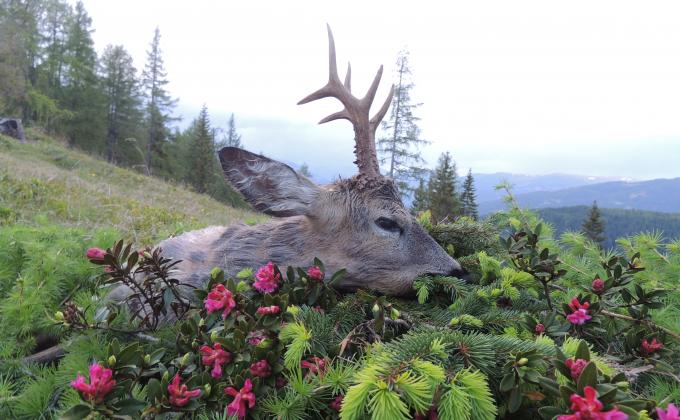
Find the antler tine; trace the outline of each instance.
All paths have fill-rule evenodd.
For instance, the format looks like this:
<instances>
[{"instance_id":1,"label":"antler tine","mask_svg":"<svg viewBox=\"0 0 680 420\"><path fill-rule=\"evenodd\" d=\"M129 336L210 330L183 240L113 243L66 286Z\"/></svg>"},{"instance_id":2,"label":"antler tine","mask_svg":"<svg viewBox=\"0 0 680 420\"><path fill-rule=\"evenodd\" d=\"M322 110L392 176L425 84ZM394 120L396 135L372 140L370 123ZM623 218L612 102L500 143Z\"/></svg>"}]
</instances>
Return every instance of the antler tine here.
<instances>
[{"instance_id":1,"label":"antler tine","mask_svg":"<svg viewBox=\"0 0 680 420\"><path fill-rule=\"evenodd\" d=\"M394 83L391 87L386 99L382 106L376 114L371 118L370 123L372 131L375 132L380 122L381 122L390 106L394 93L395 85L394 87Z\"/></svg>"},{"instance_id":2,"label":"antler tine","mask_svg":"<svg viewBox=\"0 0 680 420\"><path fill-rule=\"evenodd\" d=\"M329 41L329 80L325 86L302 99L298 104L304 104L322 98L333 97L339 100L344 106L343 110L330 115L321 120L320 124L339 119L346 119L353 123L355 134L355 147L356 163L359 168L359 174L365 180L380 178L379 166L377 159L375 143L375 132L379 123L387 112L393 96L394 85L391 89L387 99L376 115L369 120L370 107L375 97L382 75L383 67L380 67L366 95L361 99L355 97L351 92L351 67L349 63L344 85L339 80L337 69L335 43L333 35L329 25L327 25Z\"/></svg>"},{"instance_id":3,"label":"antler tine","mask_svg":"<svg viewBox=\"0 0 680 420\"><path fill-rule=\"evenodd\" d=\"M348 65L347 72L345 78L344 86L349 93L351 93L351 65L348 61Z\"/></svg>"}]
</instances>

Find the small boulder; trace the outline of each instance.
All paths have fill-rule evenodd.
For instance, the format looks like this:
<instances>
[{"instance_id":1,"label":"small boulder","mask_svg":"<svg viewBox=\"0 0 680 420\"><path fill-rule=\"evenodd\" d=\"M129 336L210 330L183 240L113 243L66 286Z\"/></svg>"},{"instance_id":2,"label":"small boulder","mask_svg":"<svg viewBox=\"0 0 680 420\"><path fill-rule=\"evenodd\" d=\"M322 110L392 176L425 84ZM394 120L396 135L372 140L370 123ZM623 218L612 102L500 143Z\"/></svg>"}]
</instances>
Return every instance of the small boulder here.
<instances>
[{"instance_id":1,"label":"small boulder","mask_svg":"<svg viewBox=\"0 0 680 420\"><path fill-rule=\"evenodd\" d=\"M23 142L25 139L23 127L21 119L9 118L0 117L0 133L14 138L19 140Z\"/></svg>"}]
</instances>

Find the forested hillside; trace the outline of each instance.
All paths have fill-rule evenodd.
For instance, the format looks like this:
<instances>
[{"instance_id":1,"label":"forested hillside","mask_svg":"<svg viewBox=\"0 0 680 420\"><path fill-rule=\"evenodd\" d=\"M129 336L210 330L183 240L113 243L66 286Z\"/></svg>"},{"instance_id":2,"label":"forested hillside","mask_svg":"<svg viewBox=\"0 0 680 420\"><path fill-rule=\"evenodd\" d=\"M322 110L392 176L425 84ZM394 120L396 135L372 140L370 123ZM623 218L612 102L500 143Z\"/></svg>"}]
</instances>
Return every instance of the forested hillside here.
<instances>
[{"instance_id":1,"label":"forested hillside","mask_svg":"<svg viewBox=\"0 0 680 420\"><path fill-rule=\"evenodd\" d=\"M602 246L609 248L616 246L615 242L617 238L632 236L641 232L662 232L663 236L668 239L680 238L680 213L666 213L637 210L632 210L600 208L601 217L605 224L604 234L606 239ZM575 206L560 208L548 208L537 210L539 215L553 226L557 234L569 231L580 231L583 223L587 216L590 206Z\"/></svg>"},{"instance_id":2,"label":"forested hillside","mask_svg":"<svg viewBox=\"0 0 680 420\"><path fill-rule=\"evenodd\" d=\"M146 61L143 68L136 68L131 56L123 45L107 45L99 55L92 39L95 25L81 1L74 3L64 0L38 0L24 1L0 0L0 116L21 118L26 126L39 127L50 135L65 139L69 146L106 159L110 163L163 178L185 183L200 192L205 192L223 203L239 204L239 197L224 181L214 151L224 145L239 146L241 142L233 113L226 127L218 127L212 124L206 107L183 131L177 128L178 116L175 112L177 101L166 88L170 78L164 64L161 33L159 29L149 35Z\"/></svg>"},{"instance_id":3,"label":"forested hillside","mask_svg":"<svg viewBox=\"0 0 680 420\"><path fill-rule=\"evenodd\" d=\"M553 191L544 191L529 193L517 194L516 198L520 205L531 209L562 207L582 205L590 205L595 200L602 208L635 209L662 212L680 212L680 178L672 179L659 179L635 182L608 182L564 189ZM505 207L505 203L501 200L485 202L480 202L479 207L480 214L485 215L495 211L502 211Z\"/></svg>"}]
</instances>

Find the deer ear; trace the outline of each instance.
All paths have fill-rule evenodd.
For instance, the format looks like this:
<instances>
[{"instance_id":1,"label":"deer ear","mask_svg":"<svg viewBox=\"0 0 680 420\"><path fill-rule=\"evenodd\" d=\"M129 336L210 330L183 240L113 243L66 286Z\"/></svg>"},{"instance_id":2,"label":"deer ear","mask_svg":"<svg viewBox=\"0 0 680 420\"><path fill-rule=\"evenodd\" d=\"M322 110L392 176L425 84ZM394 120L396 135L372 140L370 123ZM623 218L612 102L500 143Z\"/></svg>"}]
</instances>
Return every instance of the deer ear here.
<instances>
[{"instance_id":1,"label":"deer ear","mask_svg":"<svg viewBox=\"0 0 680 420\"><path fill-rule=\"evenodd\" d=\"M308 214L309 207L316 199L321 189L309 179L299 174L289 166L277 161L234 147L225 147L218 152L219 159L226 178L245 198L252 205L258 210L273 216L283 217Z\"/></svg>"}]
</instances>

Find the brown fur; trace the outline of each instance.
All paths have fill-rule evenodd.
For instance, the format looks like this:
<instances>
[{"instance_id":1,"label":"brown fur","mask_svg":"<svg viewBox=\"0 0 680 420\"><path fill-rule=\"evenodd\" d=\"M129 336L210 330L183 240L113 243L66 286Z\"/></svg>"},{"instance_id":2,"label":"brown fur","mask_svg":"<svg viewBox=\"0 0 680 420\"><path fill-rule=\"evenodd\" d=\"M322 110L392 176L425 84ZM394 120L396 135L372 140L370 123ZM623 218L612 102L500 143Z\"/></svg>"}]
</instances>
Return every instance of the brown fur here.
<instances>
[{"instance_id":1,"label":"brown fur","mask_svg":"<svg viewBox=\"0 0 680 420\"><path fill-rule=\"evenodd\" d=\"M159 245L169 257L183 260L179 267L181 280L199 287L206 281L208 274L213 267L221 267L231 277L244 268L257 268L271 261L281 266L309 267L316 256L323 261L329 273L346 268L347 275L338 287L345 289L367 288L388 294L398 295L408 293L415 278L423 274L463 275L461 267L430 237L404 207L392 182L387 179L374 180L370 183L354 178L319 187L284 164L238 149L226 148L219 154L227 178L253 205L266 213L287 216L255 227L237 223L228 227L213 227L191 232L163 241ZM400 232L386 231L377 225L376 220L382 217L392 220L400 227Z\"/></svg>"}]
</instances>

